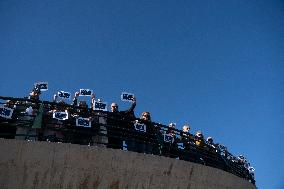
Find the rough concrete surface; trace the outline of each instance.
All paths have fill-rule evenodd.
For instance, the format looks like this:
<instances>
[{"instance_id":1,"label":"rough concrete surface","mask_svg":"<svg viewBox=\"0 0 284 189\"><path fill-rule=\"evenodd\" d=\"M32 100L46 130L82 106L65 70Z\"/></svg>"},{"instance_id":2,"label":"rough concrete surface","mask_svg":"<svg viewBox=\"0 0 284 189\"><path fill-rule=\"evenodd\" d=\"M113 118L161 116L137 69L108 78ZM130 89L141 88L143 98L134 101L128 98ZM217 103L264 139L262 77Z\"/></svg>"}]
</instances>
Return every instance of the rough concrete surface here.
<instances>
[{"instance_id":1,"label":"rough concrete surface","mask_svg":"<svg viewBox=\"0 0 284 189\"><path fill-rule=\"evenodd\" d=\"M92 146L83 146L71 144L63 144L43 142L31 142L15 140L0 139L0 188L3 189L133 189L137 188L142 189L154 188L161 189L256 189L256 187L247 181L229 173L213 168L189 162L151 155L146 155L137 153Z\"/></svg>"}]
</instances>

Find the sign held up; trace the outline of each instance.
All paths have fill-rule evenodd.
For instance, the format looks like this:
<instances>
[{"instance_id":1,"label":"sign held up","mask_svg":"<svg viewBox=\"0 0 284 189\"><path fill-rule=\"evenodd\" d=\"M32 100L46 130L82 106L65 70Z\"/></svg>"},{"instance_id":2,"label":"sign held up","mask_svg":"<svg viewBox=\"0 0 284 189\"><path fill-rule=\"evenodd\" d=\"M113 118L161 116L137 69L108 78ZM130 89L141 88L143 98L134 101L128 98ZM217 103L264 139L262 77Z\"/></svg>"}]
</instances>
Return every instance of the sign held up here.
<instances>
[{"instance_id":1,"label":"sign held up","mask_svg":"<svg viewBox=\"0 0 284 189\"><path fill-rule=\"evenodd\" d=\"M71 93L70 92L60 91L59 90L58 95L60 98L70 99L71 97Z\"/></svg>"},{"instance_id":2,"label":"sign held up","mask_svg":"<svg viewBox=\"0 0 284 189\"><path fill-rule=\"evenodd\" d=\"M133 102L134 100L134 96L135 98L134 94L126 92L122 92L121 96L121 100L124 101Z\"/></svg>"},{"instance_id":3,"label":"sign held up","mask_svg":"<svg viewBox=\"0 0 284 189\"><path fill-rule=\"evenodd\" d=\"M107 111L107 103L105 102L98 101L94 101L93 108L93 110L96 110Z\"/></svg>"},{"instance_id":4,"label":"sign held up","mask_svg":"<svg viewBox=\"0 0 284 189\"><path fill-rule=\"evenodd\" d=\"M146 132L146 125L142 123L137 122L133 124L135 125L134 126L135 130L142 132Z\"/></svg>"},{"instance_id":5,"label":"sign held up","mask_svg":"<svg viewBox=\"0 0 284 189\"><path fill-rule=\"evenodd\" d=\"M53 118L59 120L67 120L69 116L68 113L68 112L66 109L64 112L60 111L57 111L53 112Z\"/></svg>"},{"instance_id":6,"label":"sign held up","mask_svg":"<svg viewBox=\"0 0 284 189\"><path fill-rule=\"evenodd\" d=\"M91 96L93 94L93 90L87 89L80 89L80 96Z\"/></svg>"},{"instance_id":7,"label":"sign held up","mask_svg":"<svg viewBox=\"0 0 284 189\"><path fill-rule=\"evenodd\" d=\"M48 89L48 82L38 82L34 84L36 89L40 90L41 91L47 91Z\"/></svg>"},{"instance_id":8,"label":"sign held up","mask_svg":"<svg viewBox=\"0 0 284 189\"><path fill-rule=\"evenodd\" d=\"M174 141L174 137L170 134L164 134L164 142L173 143Z\"/></svg>"},{"instance_id":9,"label":"sign held up","mask_svg":"<svg viewBox=\"0 0 284 189\"><path fill-rule=\"evenodd\" d=\"M1 106L3 107L0 107L0 117L6 118L7 119L11 119L12 118L13 110L13 109L5 107Z\"/></svg>"},{"instance_id":10,"label":"sign held up","mask_svg":"<svg viewBox=\"0 0 284 189\"><path fill-rule=\"evenodd\" d=\"M90 128L91 126L91 120L90 122L89 118L84 118L80 117L76 119L76 126L78 126Z\"/></svg>"}]
</instances>

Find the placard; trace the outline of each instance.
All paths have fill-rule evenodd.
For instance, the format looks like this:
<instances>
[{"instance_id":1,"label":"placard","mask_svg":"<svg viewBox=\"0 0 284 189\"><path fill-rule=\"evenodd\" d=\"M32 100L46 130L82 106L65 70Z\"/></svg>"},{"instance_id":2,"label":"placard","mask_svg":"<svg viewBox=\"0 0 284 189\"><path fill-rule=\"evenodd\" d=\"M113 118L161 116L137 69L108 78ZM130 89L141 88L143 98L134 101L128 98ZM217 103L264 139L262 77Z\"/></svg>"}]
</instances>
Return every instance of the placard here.
<instances>
[{"instance_id":1,"label":"placard","mask_svg":"<svg viewBox=\"0 0 284 189\"><path fill-rule=\"evenodd\" d=\"M91 96L93 94L93 90L87 89L80 89L80 96Z\"/></svg>"},{"instance_id":2,"label":"placard","mask_svg":"<svg viewBox=\"0 0 284 189\"><path fill-rule=\"evenodd\" d=\"M122 92L121 96L121 100L124 101L133 102L134 100L134 94L126 92Z\"/></svg>"},{"instance_id":3,"label":"placard","mask_svg":"<svg viewBox=\"0 0 284 189\"><path fill-rule=\"evenodd\" d=\"M227 147L221 144L218 144L219 149L223 151L227 151Z\"/></svg>"},{"instance_id":4,"label":"placard","mask_svg":"<svg viewBox=\"0 0 284 189\"><path fill-rule=\"evenodd\" d=\"M250 166L249 169L248 167L249 172L254 172L255 170L255 168Z\"/></svg>"},{"instance_id":5,"label":"placard","mask_svg":"<svg viewBox=\"0 0 284 189\"><path fill-rule=\"evenodd\" d=\"M1 106L0 109L0 117L6 118L7 119L11 119L12 118L13 110L13 109Z\"/></svg>"},{"instance_id":6,"label":"placard","mask_svg":"<svg viewBox=\"0 0 284 189\"><path fill-rule=\"evenodd\" d=\"M41 91L47 91L48 89L48 82L39 82L34 84L36 89L40 90Z\"/></svg>"},{"instance_id":7,"label":"placard","mask_svg":"<svg viewBox=\"0 0 284 189\"><path fill-rule=\"evenodd\" d=\"M142 132L146 132L146 125L142 123L137 122L133 124L135 125L134 126L135 130Z\"/></svg>"},{"instance_id":8,"label":"placard","mask_svg":"<svg viewBox=\"0 0 284 189\"><path fill-rule=\"evenodd\" d=\"M69 99L71 98L71 93L70 92L60 91L59 90L58 95L60 98Z\"/></svg>"},{"instance_id":9,"label":"placard","mask_svg":"<svg viewBox=\"0 0 284 189\"><path fill-rule=\"evenodd\" d=\"M174 141L174 137L170 134L164 134L164 142L173 143Z\"/></svg>"},{"instance_id":10,"label":"placard","mask_svg":"<svg viewBox=\"0 0 284 189\"><path fill-rule=\"evenodd\" d=\"M89 118L84 118L80 117L76 119L76 126L86 127L90 128L91 126L91 121L89 121Z\"/></svg>"},{"instance_id":11,"label":"placard","mask_svg":"<svg viewBox=\"0 0 284 189\"><path fill-rule=\"evenodd\" d=\"M53 112L53 117L54 119L63 120L67 120L69 116L68 113L68 112L66 109L64 112L60 111L57 111Z\"/></svg>"},{"instance_id":12,"label":"placard","mask_svg":"<svg viewBox=\"0 0 284 189\"><path fill-rule=\"evenodd\" d=\"M96 110L107 111L107 103L105 102L98 101L94 101L93 108L93 110Z\"/></svg>"}]
</instances>

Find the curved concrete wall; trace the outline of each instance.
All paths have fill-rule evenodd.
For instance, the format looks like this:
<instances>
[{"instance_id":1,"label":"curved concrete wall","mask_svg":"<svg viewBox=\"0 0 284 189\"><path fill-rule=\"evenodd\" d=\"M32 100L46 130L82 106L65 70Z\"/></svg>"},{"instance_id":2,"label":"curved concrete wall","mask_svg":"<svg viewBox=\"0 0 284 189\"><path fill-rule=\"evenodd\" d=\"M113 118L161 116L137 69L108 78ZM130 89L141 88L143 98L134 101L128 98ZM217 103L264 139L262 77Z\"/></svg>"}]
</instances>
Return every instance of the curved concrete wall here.
<instances>
[{"instance_id":1,"label":"curved concrete wall","mask_svg":"<svg viewBox=\"0 0 284 189\"><path fill-rule=\"evenodd\" d=\"M118 150L108 149L100 147L92 147L76 145L41 142L32 142L0 139L0 189L108 189L122 189L126 188L130 189L137 188L145 189L149 188L172 189L254 189L257 188L247 181L231 174L217 169L179 160Z\"/></svg>"}]
</instances>

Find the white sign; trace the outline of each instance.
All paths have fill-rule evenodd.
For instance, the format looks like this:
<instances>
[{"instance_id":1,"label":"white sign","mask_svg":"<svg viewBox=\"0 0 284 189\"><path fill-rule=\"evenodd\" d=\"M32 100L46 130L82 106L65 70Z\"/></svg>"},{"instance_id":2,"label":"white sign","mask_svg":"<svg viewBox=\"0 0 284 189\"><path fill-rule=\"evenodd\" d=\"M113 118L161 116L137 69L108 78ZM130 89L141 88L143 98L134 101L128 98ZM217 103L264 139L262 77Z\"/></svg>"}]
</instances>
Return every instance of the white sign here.
<instances>
[{"instance_id":1,"label":"white sign","mask_svg":"<svg viewBox=\"0 0 284 189\"><path fill-rule=\"evenodd\" d=\"M54 119L63 120L67 120L69 116L68 117L68 112L66 109L64 112L58 111L53 112L53 117Z\"/></svg>"},{"instance_id":2,"label":"white sign","mask_svg":"<svg viewBox=\"0 0 284 189\"><path fill-rule=\"evenodd\" d=\"M0 117L6 118L7 119L11 119L13 113L13 109L1 106L0 109Z\"/></svg>"},{"instance_id":3,"label":"white sign","mask_svg":"<svg viewBox=\"0 0 284 189\"><path fill-rule=\"evenodd\" d=\"M71 93L70 92L60 91L59 90L58 95L60 98L70 99L71 97Z\"/></svg>"},{"instance_id":4,"label":"white sign","mask_svg":"<svg viewBox=\"0 0 284 189\"><path fill-rule=\"evenodd\" d=\"M122 92L121 96L121 100L124 101L133 102L134 100L134 94L125 92Z\"/></svg>"},{"instance_id":5,"label":"white sign","mask_svg":"<svg viewBox=\"0 0 284 189\"><path fill-rule=\"evenodd\" d=\"M48 82L39 82L34 84L35 86L35 88L39 89L41 91L47 91L48 89Z\"/></svg>"},{"instance_id":6,"label":"white sign","mask_svg":"<svg viewBox=\"0 0 284 189\"><path fill-rule=\"evenodd\" d=\"M93 90L87 89L80 89L80 96L91 96L93 94Z\"/></svg>"},{"instance_id":7,"label":"white sign","mask_svg":"<svg viewBox=\"0 0 284 189\"><path fill-rule=\"evenodd\" d=\"M136 122L135 124L134 122L134 127L137 131L146 132L146 125L142 123Z\"/></svg>"},{"instance_id":8,"label":"white sign","mask_svg":"<svg viewBox=\"0 0 284 189\"><path fill-rule=\"evenodd\" d=\"M89 118L84 118L80 117L76 119L76 126L88 127L89 129L91 126L91 121L89 121Z\"/></svg>"},{"instance_id":9,"label":"white sign","mask_svg":"<svg viewBox=\"0 0 284 189\"><path fill-rule=\"evenodd\" d=\"M98 101L94 101L93 108L93 110L96 110L107 111L107 103L105 102Z\"/></svg>"},{"instance_id":10,"label":"white sign","mask_svg":"<svg viewBox=\"0 0 284 189\"><path fill-rule=\"evenodd\" d=\"M174 141L174 137L170 134L164 134L164 141L166 142L173 143Z\"/></svg>"},{"instance_id":11,"label":"white sign","mask_svg":"<svg viewBox=\"0 0 284 189\"><path fill-rule=\"evenodd\" d=\"M248 167L249 172L254 172L255 170L255 168L250 166L249 169Z\"/></svg>"}]
</instances>

